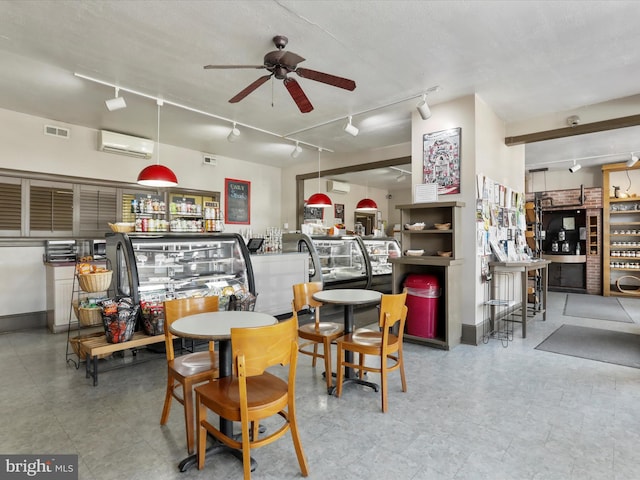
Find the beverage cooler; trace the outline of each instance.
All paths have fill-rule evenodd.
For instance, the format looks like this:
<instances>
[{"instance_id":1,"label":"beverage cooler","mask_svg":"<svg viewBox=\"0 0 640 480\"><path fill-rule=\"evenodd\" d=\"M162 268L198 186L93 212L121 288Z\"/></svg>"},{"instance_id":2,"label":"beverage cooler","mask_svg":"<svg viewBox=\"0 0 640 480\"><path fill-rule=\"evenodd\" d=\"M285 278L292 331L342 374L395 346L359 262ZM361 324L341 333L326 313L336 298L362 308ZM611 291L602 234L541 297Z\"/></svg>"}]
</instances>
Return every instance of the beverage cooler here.
<instances>
[{"instance_id":1,"label":"beverage cooler","mask_svg":"<svg viewBox=\"0 0 640 480\"><path fill-rule=\"evenodd\" d=\"M289 233L283 235L283 251L309 252L309 281L322 281L325 289L348 288L369 288L371 279L371 268L366 253L364 244L359 236L310 236L305 234Z\"/></svg>"},{"instance_id":2,"label":"beverage cooler","mask_svg":"<svg viewBox=\"0 0 640 480\"><path fill-rule=\"evenodd\" d=\"M401 249L399 243L395 238L377 237L362 237L371 269L371 279L370 288L385 293L392 293L393 289L392 280L392 265L389 260L391 258L399 258L401 255Z\"/></svg>"},{"instance_id":3,"label":"beverage cooler","mask_svg":"<svg viewBox=\"0 0 640 480\"><path fill-rule=\"evenodd\" d=\"M255 295L254 279L249 252L242 237L237 234L191 234L169 233L158 234L108 233L106 237L107 256L114 271L111 288L117 295L131 296L134 302L161 302L168 299L210 295L220 295L221 309L225 307L223 302L233 295L241 297L249 292Z\"/></svg>"}]
</instances>

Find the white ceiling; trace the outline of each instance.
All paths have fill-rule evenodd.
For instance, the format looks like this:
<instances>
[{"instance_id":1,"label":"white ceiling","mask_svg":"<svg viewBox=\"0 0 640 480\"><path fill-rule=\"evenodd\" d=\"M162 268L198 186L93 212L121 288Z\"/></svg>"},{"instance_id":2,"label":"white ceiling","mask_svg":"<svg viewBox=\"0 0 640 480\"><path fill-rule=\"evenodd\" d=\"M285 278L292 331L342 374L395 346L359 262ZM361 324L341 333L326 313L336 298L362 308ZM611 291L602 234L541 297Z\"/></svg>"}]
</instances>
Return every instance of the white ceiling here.
<instances>
[{"instance_id":1,"label":"white ceiling","mask_svg":"<svg viewBox=\"0 0 640 480\"><path fill-rule=\"evenodd\" d=\"M115 94L112 88L74 76L74 72L201 111L188 111L165 103L161 115L161 142L210 153L282 167L317 158L314 150L306 148L296 161L289 156L294 143L278 136L286 136L339 153L349 153L410 142L410 118L420 94L435 85L441 88L427 97L432 105L476 93L506 122L514 122L637 94L640 71L640 30L637 25L640 4L636 1L358 1L259 0L211 1L5 1L0 2L0 107L68 123L157 139L156 101L121 90L129 107L109 113L103 102ZM358 86L353 93L294 75L316 109L301 115L279 79L267 83L235 105L227 101L267 71L255 69L203 70L205 64L261 64L264 54L275 49L271 38L279 33L289 38L287 49L306 58L303 67L353 79ZM527 148L527 165L535 165L535 157L558 160L560 146L534 145ZM241 127L241 141L230 143L225 140L233 121L273 132L277 137ZM342 128L349 114L361 132L356 138L346 134ZM575 152L576 138L563 140L566 150ZM578 143L584 147L589 140L583 135ZM629 143L624 150L640 149ZM605 133L611 145L612 132Z\"/></svg>"}]
</instances>

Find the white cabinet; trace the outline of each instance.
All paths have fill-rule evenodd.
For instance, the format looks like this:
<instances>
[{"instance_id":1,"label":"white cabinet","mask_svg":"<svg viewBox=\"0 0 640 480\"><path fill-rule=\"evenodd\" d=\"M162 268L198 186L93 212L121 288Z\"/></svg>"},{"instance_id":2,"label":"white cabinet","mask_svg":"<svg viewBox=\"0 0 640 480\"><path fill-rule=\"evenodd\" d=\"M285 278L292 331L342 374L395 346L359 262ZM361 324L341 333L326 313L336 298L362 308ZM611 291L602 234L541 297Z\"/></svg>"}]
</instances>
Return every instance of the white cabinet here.
<instances>
[{"instance_id":1,"label":"white cabinet","mask_svg":"<svg viewBox=\"0 0 640 480\"><path fill-rule=\"evenodd\" d=\"M46 264L47 308L47 324L50 331L54 333L59 333L65 331L69 328L69 316L71 307L75 268L75 264L71 265L62 265ZM77 321L75 316L72 312L72 321Z\"/></svg>"},{"instance_id":2,"label":"white cabinet","mask_svg":"<svg viewBox=\"0 0 640 480\"><path fill-rule=\"evenodd\" d=\"M273 315L281 315L292 311L291 303L293 296L292 285L309 281L308 266L308 253L284 253L278 254L251 255L251 262L253 269L257 297L255 310Z\"/></svg>"}]
</instances>

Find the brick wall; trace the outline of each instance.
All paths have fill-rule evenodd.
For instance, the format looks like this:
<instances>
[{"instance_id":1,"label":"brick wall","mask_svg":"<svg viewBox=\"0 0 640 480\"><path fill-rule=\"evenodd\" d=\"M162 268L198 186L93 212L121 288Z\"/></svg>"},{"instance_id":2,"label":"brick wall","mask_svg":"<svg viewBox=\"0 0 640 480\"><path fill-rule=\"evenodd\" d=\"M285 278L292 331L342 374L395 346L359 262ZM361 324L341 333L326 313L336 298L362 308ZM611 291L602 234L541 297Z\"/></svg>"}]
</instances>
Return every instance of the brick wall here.
<instances>
[{"instance_id":1,"label":"brick wall","mask_svg":"<svg viewBox=\"0 0 640 480\"><path fill-rule=\"evenodd\" d=\"M596 255L591 255L587 247L586 256L586 287L587 293L595 295L602 295L602 208L603 204L602 197L602 188L598 187L592 187L588 188L584 188L584 202L581 206L579 199L581 193L581 189L575 189L559 190L543 192L536 192L541 199L543 211L555 211L585 209L587 217L594 216L598 217L598 251ZM527 193L525 197L527 201L534 201L536 193Z\"/></svg>"}]
</instances>

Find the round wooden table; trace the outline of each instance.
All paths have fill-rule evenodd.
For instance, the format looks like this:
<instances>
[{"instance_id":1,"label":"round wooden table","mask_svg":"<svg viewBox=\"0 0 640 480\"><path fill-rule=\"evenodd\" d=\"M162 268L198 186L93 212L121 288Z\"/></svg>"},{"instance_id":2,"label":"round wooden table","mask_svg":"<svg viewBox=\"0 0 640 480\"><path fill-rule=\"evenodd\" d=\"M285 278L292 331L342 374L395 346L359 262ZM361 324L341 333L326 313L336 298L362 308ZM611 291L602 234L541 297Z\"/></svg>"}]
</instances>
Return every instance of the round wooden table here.
<instances>
[{"instance_id":1,"label":"round wooden table","mask_svg":"<svg viewBox=\"0 0 640 480\"><path fill-rule=\"evenodd\" d=\"M354 306L368 305L380 303L382 294L377 291L362 289L335 289L333 290L324 290L314 293L313 298L318 301L327 304L344 305L344 330L345 334L352 333L354 325ZM343 384L350 383L356 383L367 386L378 392L379 388L377 384L357 378L352 368L346 366ZM353 352L347 350L345 353L345 360L350 363L353 362ZM336 388L334 387L327 392L331 395L335 393Z\"/></svg>"}]
</instances>

